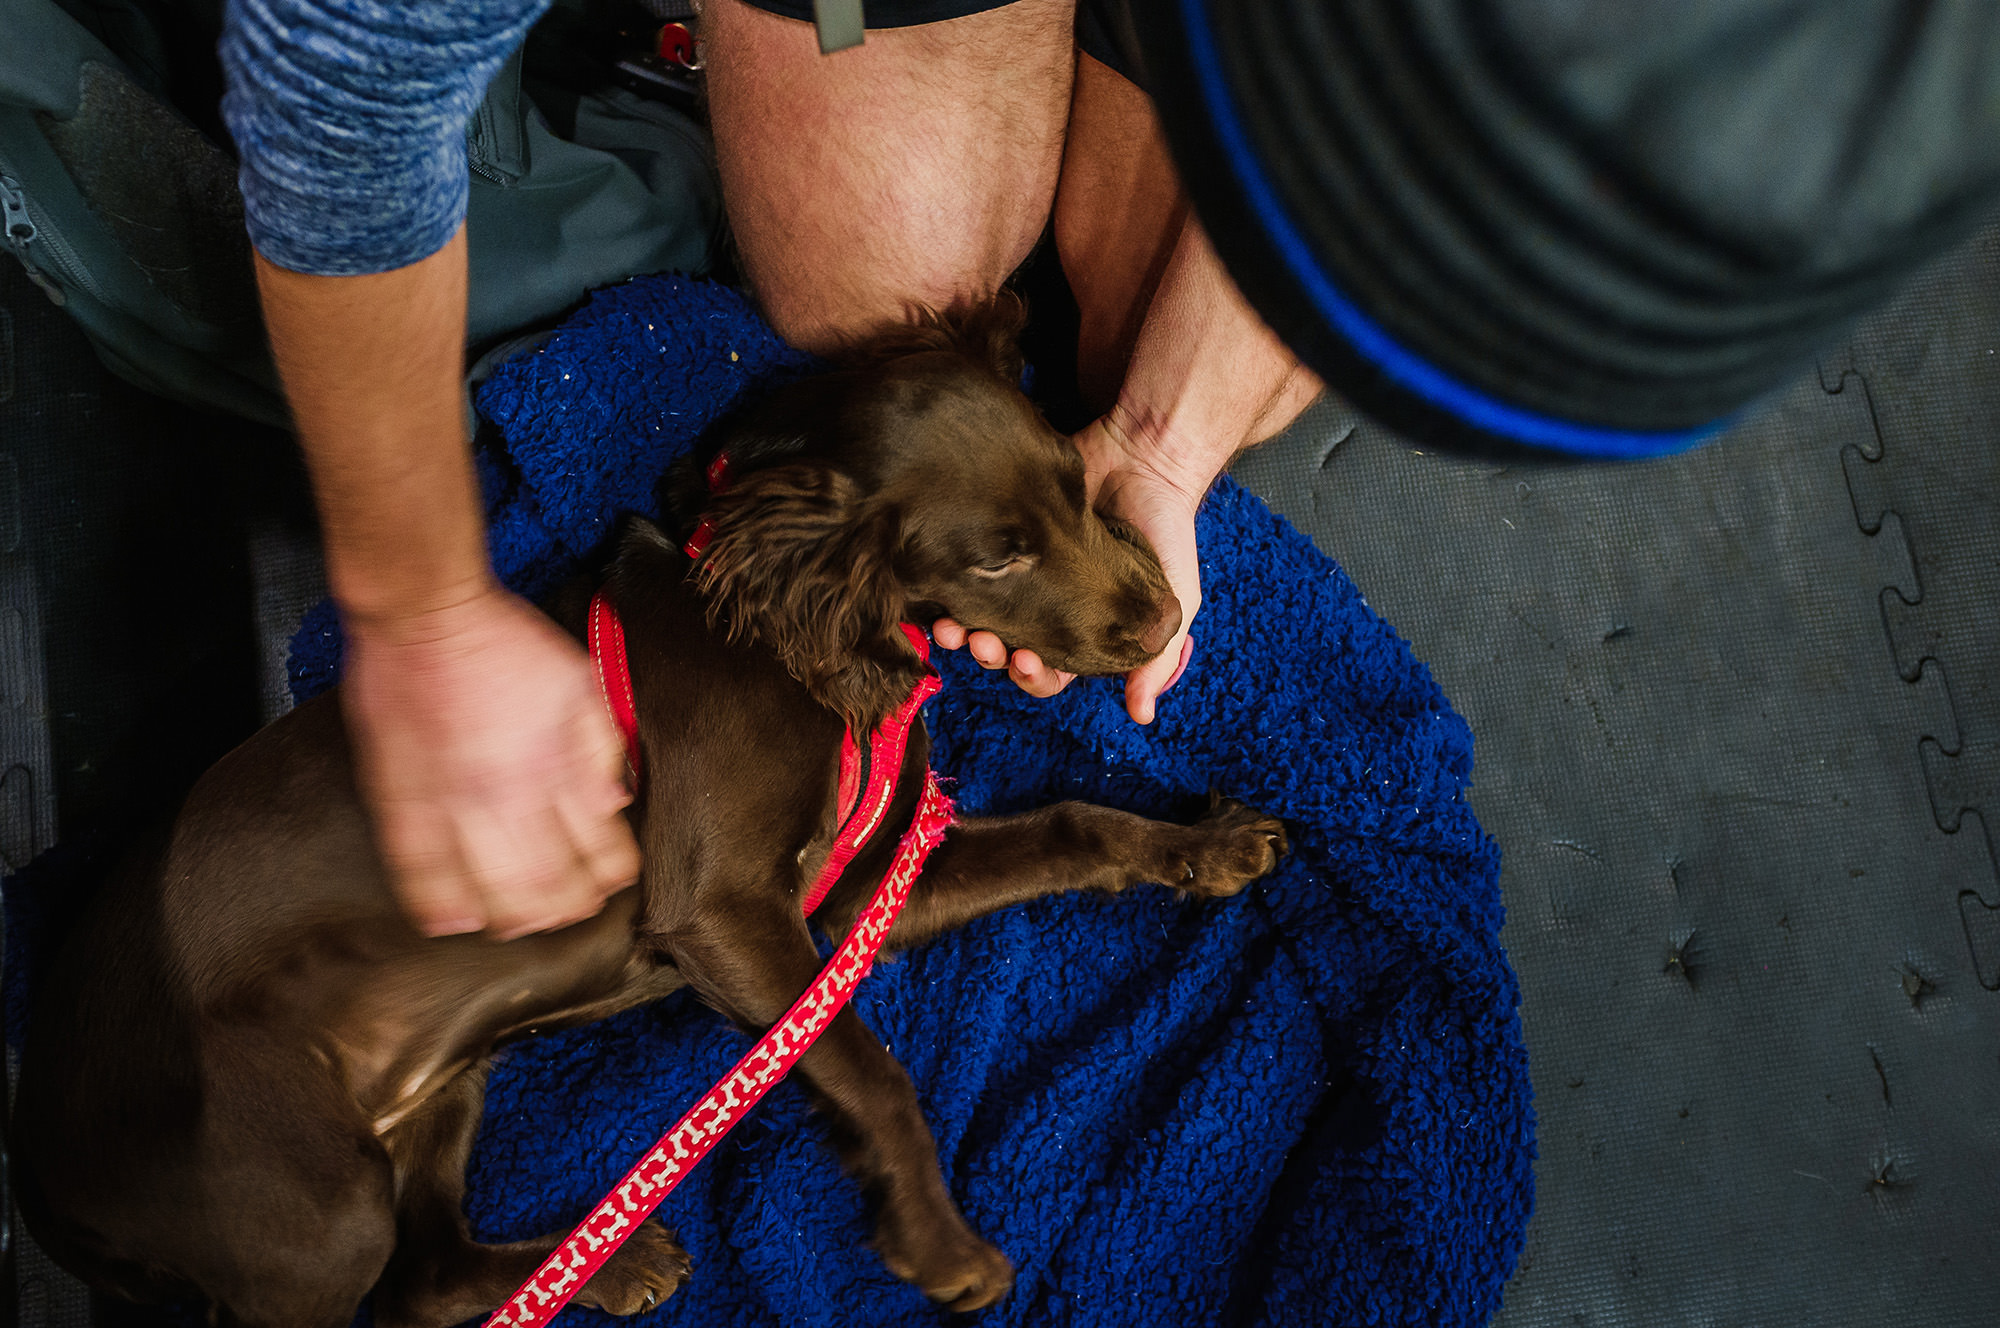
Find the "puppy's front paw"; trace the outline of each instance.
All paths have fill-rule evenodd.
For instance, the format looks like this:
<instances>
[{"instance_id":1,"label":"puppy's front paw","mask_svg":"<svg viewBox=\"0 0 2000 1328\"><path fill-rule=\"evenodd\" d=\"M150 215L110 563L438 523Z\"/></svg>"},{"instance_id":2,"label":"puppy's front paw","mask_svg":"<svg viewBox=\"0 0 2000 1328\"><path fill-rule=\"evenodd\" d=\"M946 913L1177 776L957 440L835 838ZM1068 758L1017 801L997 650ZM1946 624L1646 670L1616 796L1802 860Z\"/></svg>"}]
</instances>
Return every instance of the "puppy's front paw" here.
<instances>
[{"instance_id":1,"label":"puppy's front paw","mask_svg":"<svg viewBox=\"0 0 2000 1328\"><path fill-rule=\"evenodd\" d=\"M619 1316L635 1315L652 1309L687 1283L691 1274L691 1261L672 1234L654 1218L643 1223L578 1293L577 1301Z\"/></svg>"},{"instance_id":2,"label":"puppy's front paw","mask_svg":"<svg viewBox=\"0 0 2000 1328\"><path fill-rule=\"evenodd\" d=\"M890 1271L918 1288L934 1302L950 1310L966 1312L994 1305L1010 1291L1014 1280L1014 1267L1004 1254L972 1232L954 1212L952 1222L936 1222L921 1230L909 1230L886 1216L877 1232L876 1245Z\"/></svg>"},{"instance_id":3,"label":"puppy's front paw","mask_svg":"<svg viewBox=\"0 0 2000 1328\"><path fill-rule=\"evenodd\" d=\"M1248 883L1272 872L1289 845L1283 823L1233 799L1213 797L1209 812L1184 832L1187 836L1178 876L1165 881L1189 894L1205 897L1227 897L1239 893Z\"/></svg>"}]
</instances>

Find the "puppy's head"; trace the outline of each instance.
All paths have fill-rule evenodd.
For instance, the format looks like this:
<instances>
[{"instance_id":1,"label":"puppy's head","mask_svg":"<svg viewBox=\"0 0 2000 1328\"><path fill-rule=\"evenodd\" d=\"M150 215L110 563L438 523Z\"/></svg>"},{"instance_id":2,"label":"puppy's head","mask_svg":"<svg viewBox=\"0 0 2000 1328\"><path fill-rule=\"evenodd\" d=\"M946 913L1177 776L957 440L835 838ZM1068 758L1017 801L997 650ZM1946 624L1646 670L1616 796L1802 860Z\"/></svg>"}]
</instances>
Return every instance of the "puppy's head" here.
<instances>
[{"instance_id":1,"label":"puppy's head","mask_svg":"<svg viewBox=\"0 0 2000 1328\"><path fill-rule=\"evenodd\" d=\"M791 385L723 431L733 479L705 508L716 533L698 571L717 621L774 647L799 679L853 723L870 724L901 698L917 669L896 624L950 615L970 630L990 630L1012 647L1032 649L1053 667L1084 675L1124 673L1160 653L1178 628L1182 611L1151 548L1134 527L1095 512L1086 499L1083 461L1071 442L1048 425L1018 389L1021 304L1005 295L991 305L959 317L931 317L860 346L838 370Z\"/></svg>"}]
</instances>

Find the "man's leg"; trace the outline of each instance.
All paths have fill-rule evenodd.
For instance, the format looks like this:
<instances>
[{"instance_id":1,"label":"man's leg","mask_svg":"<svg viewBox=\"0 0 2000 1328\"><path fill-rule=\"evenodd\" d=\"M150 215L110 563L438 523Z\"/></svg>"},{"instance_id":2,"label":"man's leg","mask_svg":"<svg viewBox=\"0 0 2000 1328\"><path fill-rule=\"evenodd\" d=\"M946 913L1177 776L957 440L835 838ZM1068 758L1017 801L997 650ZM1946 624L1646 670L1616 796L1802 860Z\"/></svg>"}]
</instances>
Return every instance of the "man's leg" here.
<instances>
[{"instance_id":1,"label":"man's leg","mask_svg":"<svg viewBox=\"0 0 2000 1328\"><path fill-rule=\"evenodd\" d=\"M1078 382L1085 404L1101 413L1115 401L1141 325L1189 209L1148 96L1117 72L1079 50L1068 145L1053 215L1059 257L1080 311Z\"/></svg>"},{"instance_id":2,"label":"man's leg","mask_svg":"<svg viewBox=\"0 0 2000 1328\"><path fill-rule=\"evenodd\" d=\"M912 303L942 307L992 294L1027 256L1045 225L1058 180L1074 65L1074 0L1018 0L1001 8L919 27L870 30L864 46L822 57L810 24L770 14L737 0L709 0L703 15L711 115L724 196L747 280L776 329L794 343L816 351L905 315Z\"/></svg>"}]
</instances>

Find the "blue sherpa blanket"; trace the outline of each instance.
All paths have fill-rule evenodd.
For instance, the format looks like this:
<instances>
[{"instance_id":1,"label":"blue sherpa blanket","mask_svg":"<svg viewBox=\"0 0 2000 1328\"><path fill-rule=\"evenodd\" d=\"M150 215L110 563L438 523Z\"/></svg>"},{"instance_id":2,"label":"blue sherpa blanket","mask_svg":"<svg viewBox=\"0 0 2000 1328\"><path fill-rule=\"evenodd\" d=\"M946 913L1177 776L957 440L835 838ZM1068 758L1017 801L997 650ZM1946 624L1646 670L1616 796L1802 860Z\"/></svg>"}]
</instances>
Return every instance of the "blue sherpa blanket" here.
<instances>
[{"instance_id":1,"label":"blue sherpa blanket","mask_svg":"<svg viewBox=\"0 0 2000 1328\"><path fill-rule=\"evenodd\" d=\"M1146 729L1125 717L1117 681L1080 681L1053 700L1033 700L959 654L941 654L944 691L928 710L936 762L966 816L1073 798L1187 819L1214 787L1287 820L1293 849L1276 874L1229 901L1182 901L1166 889L1059 898L1010 909L875 968L855 1007L908 1069L935 1134L946 1179L973 1227L1009 1255L1019 1274L1013 1294L973 1322L1016 1325L1479 1325L1492 1316L1519 1253L1532 1200L1533 1119L1514 979L1499 941L1498 854L1466 803L1472 738L1428 674L1338 568L1255 498L1225 478L1198 518L1205 594L1193 663ZM477 398L505 445L482 459L497 567L519 590L544 591L628 510L650 510L656 476L745 390L812 366L782 345L729 287L666 276L604 290L538 349L501 366ZM795 1085L781 1085L661 1208L693 1258L693 1282L639 1322L696 1328L964 1323L892 1276L871 1249L864 1206ZM590 1026L516 1045L498 1059L468 1176L467 1213L479 1238L504 1241L571 1225L752 1040L684 995ZM322 607L295 640L295 690L309 694L333 676L338 632ZM572 1308L567 1323L613 1322Z\"/></svg>"}]
</instances>

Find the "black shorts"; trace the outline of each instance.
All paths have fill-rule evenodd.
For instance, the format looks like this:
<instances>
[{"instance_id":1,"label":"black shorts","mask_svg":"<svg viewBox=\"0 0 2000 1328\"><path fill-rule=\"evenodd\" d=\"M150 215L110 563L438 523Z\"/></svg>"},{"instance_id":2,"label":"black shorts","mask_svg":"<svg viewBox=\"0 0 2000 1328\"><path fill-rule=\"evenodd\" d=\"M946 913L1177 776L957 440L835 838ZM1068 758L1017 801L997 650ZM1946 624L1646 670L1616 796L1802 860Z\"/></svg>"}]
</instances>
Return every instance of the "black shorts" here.
<instances>
[{"instance_id":1,"label":"black shorts","mask_svg":"<svg viewBox=\"0 0 2000 1328\"><path fill-rule=\"evenodd\" d=\"M954 19L1003 7L1014 0L864 0L864 20L868 29L908 27ZM1108 0L1077 0L1077 48L1136 83L1140 81L1113 35L1116 30ZM778 15L810 22L814 16L812 0L744 0L755 7Z\"/></svg>"}]
</instances>

